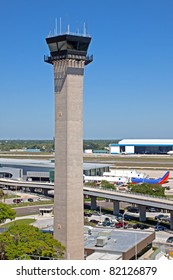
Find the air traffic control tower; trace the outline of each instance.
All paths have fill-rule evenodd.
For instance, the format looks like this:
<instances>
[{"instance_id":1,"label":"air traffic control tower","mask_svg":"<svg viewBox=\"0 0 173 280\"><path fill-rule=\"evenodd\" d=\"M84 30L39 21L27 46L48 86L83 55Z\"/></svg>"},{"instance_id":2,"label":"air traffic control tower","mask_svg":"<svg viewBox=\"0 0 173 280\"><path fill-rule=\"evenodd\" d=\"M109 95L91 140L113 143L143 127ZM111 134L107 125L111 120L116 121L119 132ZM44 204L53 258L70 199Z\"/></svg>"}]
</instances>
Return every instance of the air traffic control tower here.
<instances>
[{"instance_id":1,"label":"air traffic control tower","mask_svg":"<svg viewBox=\"0 0 173 280\"><path fill-rule=\"evenodd\" d=\"M83 198L83 88L84 66L92 62L92 56L87 56L87 51L92 37L87 36L66 34L55 36L45 38L50 51L50 56L45 57L45 62L52 64L54 68L54 80L55 102L55 176L54 199L54 238L60 241L66 247L65 259L72 260L80 260L84 259L84 237Z\"/></svg>"}]
</instances>

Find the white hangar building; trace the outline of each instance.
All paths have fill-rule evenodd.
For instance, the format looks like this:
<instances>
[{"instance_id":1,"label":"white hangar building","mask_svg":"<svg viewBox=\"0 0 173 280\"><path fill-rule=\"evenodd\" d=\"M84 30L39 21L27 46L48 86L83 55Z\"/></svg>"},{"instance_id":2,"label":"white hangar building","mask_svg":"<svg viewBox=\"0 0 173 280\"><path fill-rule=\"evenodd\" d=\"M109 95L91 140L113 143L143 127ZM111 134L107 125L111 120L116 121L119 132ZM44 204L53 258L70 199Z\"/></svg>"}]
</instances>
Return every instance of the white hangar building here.
<instances>
[{"instance_id":1,"label":"white hangar building","mask_svg":"<svg viewBox=\"0 0 173 280\"><path fill-rule=\"evenodd\" d=\"M110 154L171 154L171 151L173 155L173 139L124 139L115 144L110 144L109 147Z\"/></svg>"}]
</instances>

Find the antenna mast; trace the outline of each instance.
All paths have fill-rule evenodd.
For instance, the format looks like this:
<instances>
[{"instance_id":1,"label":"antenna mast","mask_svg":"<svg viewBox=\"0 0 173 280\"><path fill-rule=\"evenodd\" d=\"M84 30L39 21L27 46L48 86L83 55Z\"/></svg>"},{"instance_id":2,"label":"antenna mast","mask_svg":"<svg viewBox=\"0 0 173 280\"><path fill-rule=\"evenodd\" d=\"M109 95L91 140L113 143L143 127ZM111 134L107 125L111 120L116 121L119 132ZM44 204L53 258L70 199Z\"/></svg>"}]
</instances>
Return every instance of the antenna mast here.
<instances>
[{"instance_id":1,"label":"antenna mast","mask_svg":"<svg viewBox=\"0 0 173 280\"><path fill-rule=\"evenodd\" d=\"M55 29L54 32L56 36L57 34L57 17L55 20Z\"/></svg>"},{"instance_id":2,"label":"antenna mast","mask_svg":"<svg viewBox=\"0 0 173 280\"><path fill-rule=\"evenodd\" d=\"M60 19L60 35L62 31L61 30L61 16Z\"/></svg>"}]
</instances>

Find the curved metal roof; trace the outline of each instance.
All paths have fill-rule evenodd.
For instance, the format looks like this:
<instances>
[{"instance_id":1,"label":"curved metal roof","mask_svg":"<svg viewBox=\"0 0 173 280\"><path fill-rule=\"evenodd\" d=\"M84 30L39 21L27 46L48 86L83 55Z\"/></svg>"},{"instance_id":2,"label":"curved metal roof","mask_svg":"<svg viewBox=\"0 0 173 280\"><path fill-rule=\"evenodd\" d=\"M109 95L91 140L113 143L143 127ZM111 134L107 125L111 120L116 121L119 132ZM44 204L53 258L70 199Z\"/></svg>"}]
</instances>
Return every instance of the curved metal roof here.
<instances>
[{"instance_id":1,"label":"curved metal roof","mask_svg":"<svg viewBox=\"0 0 173 280\"><path fill-rule=\"evenodd\" d=\"M124 139L118 142L120 143L117 144L126 145L173 145L173 139Z\"/></svg>"}]
</instances>

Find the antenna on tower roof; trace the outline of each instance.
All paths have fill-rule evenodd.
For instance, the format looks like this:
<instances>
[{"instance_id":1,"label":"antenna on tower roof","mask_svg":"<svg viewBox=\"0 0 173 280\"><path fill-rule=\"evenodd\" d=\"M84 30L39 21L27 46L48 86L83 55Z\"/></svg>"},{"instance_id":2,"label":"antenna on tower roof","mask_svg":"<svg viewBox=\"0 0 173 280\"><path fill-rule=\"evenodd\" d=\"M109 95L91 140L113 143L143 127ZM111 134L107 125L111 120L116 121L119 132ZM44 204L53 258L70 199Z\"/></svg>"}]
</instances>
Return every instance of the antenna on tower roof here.
<instances>
[{"instance_id":1,"label":"antenna on tower roof","mask_svg":"<svg viewBox=\"0 0 173 280\"><path fill-rule=\"evenodd\" d=\"M52 18L50 16L50 30L48 36L49 37L51 37L52 33Z\"/></svg>"},{"instance_id":2,"label":"antenna on tower roof","mask_svg":"<svg viewBox=\"0 0 173 280\"><path fill-rule=\"evenodd\" d=\"M67 34L71 33L70 32L70 25L68 23L67 28Z\"/></svg>"},{"instance_id":3,"label":"antenna on tower roof","mask_svg":"<svg viewBox=\"0 0 173 280\"><path fill-rule=\"evenodd\" d=\"M54 32L56 36L57 34L57 17L55 20L55 27Z\"/></svg>"},{"instance_id":4,"label":"antenna on tower roof","mask_svg":"<svg viewBox=\"0 0 173 280\"><path fill-rule=\"evenodd\" d=\"M79 34L79 28L77 23L76 28L76 34Z\"/></svg>"},{"instance_id":5,"label":"antenna on tower roof","mask_svg":"<svg viewBox=\"0 0 173 280\"><path fill-rule=\"evenodd\" d=\"M86 35L88 36L89 35L88 32L88 24L86 20Z\"/></svg>"},{"instance_id":6,"label":"antenna on tower roof","mask_svg":"<svg viewBox=\"0 0 173 280\"><path fill-rule=\"evenodd\" d=\"M83 35L86 36L86 25L84 21L84 26Z\"/></svg>"},{"instance_id":7,"label":"antenna on tower roof","mask_svg":"<svg viewBox=\"0 0 173 280\"><path fill-rule=\"evenodd\" d=\"M61 27L61 16L60 19L60 35L62 31L61 29L62 25Z\"/></svg>"}]
</instances>

